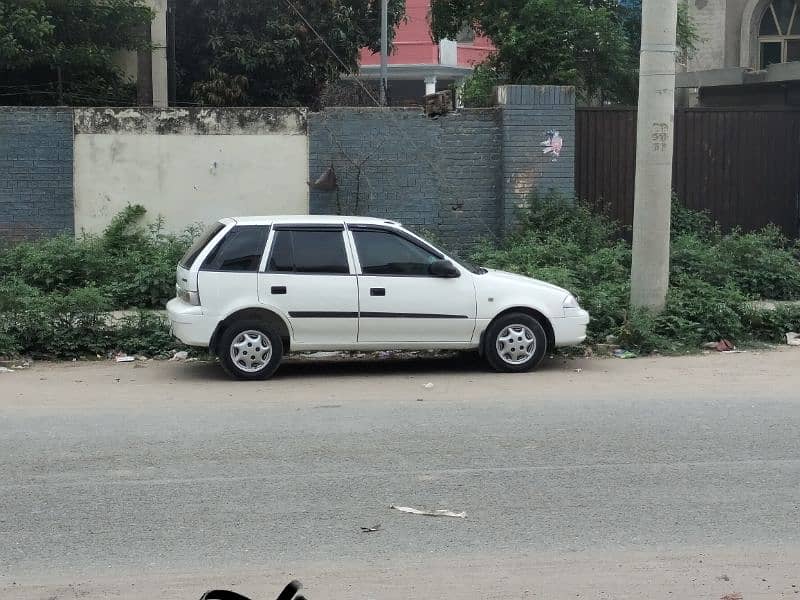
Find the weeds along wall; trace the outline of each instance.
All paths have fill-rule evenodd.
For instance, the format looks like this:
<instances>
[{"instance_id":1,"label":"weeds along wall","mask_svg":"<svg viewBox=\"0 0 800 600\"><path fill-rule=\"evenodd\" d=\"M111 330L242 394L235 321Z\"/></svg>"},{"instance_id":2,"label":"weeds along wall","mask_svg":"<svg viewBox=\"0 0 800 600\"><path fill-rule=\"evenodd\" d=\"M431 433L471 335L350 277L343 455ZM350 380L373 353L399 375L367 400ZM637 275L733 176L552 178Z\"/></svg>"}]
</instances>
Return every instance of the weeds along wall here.
<instances>
[{"instance_id":1,"label":"weeds along wall","mask_svg":"<svg viewBox=\"0 0 800 600\"><path fill-rule=\"evenodd\" d=\"M100 233L126 205L144 205L149 219L161 217L167 230L177 232L194 223L207 223L227 215L344 213L392 218L458 249L469 246L478 239L498 237L509 229L517 210L531 192L573 194L575 115L573 88L549 86L506 86L498 88L495 108L462 110L430 119L420 109L334 108L312 114L303 109L249 108L2 108L0 119L0 241L49 236L62 231ZM330 191L308 188L331 166L338 186Z\"/></svg>"}]
</instances>

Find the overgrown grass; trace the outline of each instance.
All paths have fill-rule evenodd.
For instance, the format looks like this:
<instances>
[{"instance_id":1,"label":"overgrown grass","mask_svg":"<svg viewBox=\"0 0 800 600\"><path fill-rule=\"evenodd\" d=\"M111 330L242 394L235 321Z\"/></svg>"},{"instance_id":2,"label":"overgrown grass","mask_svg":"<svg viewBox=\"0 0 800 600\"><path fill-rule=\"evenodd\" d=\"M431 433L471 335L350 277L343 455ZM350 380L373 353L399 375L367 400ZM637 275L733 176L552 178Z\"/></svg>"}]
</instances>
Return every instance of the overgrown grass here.
<instances>
[{"instance_id":1,"label":"overgrown grass","mask_svg":"<svg viewBox=\"0 0 800 600\"><path fill-rule=\"evenodd\" d=\"M702 343L725 338L740 344L783 341L786 331L800 331L800 308L786 305L771 311L754 309L751 299L800 300L800 246L785 239L774 227L753 233L723 233L707 216L686 210L676 203L673 209L671 283L666 310L658 316L629 309L631 246L623 238L618 224L583 205L568 203L558 198L534 199L520 215L519 227L499 245L483 243L472 256L477 263L550 281L576 292L592 315L588 343L601 343L611 334L627 347L641 352L697 350ZM120 320L110 319L109 311L132 308L143 309L161 308L174 293L175 265L198 231L192 228L179 235L165 234L160 224L147 227L140 224L145 209L132 205L115 218L103 235L51 238L0 249L0 355L26 354L59 357L102 356L113 350L152 355L165 354L179 345L169 336L167 324L160 315L140 311Z\"/></svg>"},{"instance_id":2,"label":"overgrown grass","mask_svg":"<svg viewBox=\"0 0 800 600\"><path fill-rule=\"evenodd\" d=\"M472 257L474 261L485 266L516 272L555 283L577 293L592 316L588 343L603 342L610 335L617 337L622 345L643 352L674 352L698 349L703 342L729 339L740 344L755 342L781 342L786 331L800 329L800 307L783 307L773 311L755 310L749 301L759 299L800 300L800 245L790 242L773 226L754 233L723 232L706 215L684 209L677 201L673 207L671 276L666 310L658 316L629 308L631 247L623 238L618 224L580 204L575 205L556 197L532 200L521 214L518 229L499 245L487 243L480 246Z\"/></svg>"},{"instance_id":3,"label":"overgrown grass","mask_svg":"<svg viewBox=\"0 0 800 600\"><path fill-rule=\"evenodd\" d=\"M102 235L62 236L17 244L0 250L0 355L28 354L58 357L71 357L100 354L115 350L152 355L165 353L179 345L170 337L167 322L157 314L140 312L121 320L109 319L109 311L134 308L141 309L161 309L174 294L176 264L197 233L196 227L177 235L165 233L160 221L147 227L141 224L146 209L137 205L128 207L117 216Z\"/></svg>"},{"instance_id":4,"label":"overgrown grass","mask_svg":"<svg viewBox=\"0 0 800 600\"><path fill-rule=\"evenodd\" d=\"M17 278L44 293L65 293L85 287L94 287L105 297L111 308L122 309L133 307L146 308L163 308L167 299L173 296L175 281L175 265L199 231L193 227L178 235L165 233L160 220L149 226L140 225L146 211L140 204L127 207L115 217L101 236L85 235L77 238L66 235L14 245L0 251L0 273L4 279Z\"/></svg>"}]
</instances>

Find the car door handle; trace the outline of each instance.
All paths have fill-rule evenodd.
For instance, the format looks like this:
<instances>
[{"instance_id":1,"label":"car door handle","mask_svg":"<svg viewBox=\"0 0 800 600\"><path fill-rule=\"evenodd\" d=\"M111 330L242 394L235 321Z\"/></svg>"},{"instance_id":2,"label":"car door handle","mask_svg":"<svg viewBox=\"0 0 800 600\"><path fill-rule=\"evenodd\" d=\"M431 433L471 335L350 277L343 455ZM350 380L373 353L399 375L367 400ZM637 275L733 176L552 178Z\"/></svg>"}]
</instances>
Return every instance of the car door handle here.
<instances>
[{"instance_id":1,"label":"car door handle","mask_svg":"<svg viewBox=\"0 0 800 600\"><path fill-rule=\"evenodd\" d=\"M271 294L286 294L287 292L286 286L272 286L271 289Z\"/></svg>"},{"instance_id":2,"label":"car door handle","mask_svg":"<svg viewBox=\"0 0 800 600\"><path fill-rule=\"evenodd\" d=\"M373 296L385 296L386 292L385 288L370 288L370 295Z\"/></svg>"}]
</instances>

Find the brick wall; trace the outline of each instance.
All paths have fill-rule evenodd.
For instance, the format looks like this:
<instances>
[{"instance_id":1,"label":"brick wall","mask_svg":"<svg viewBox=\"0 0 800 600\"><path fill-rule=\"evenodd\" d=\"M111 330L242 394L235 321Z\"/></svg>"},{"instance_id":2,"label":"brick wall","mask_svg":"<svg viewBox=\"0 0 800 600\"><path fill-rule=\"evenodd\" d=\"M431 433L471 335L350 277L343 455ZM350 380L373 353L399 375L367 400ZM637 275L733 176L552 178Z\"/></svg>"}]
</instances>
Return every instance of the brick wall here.
<instances>
[{"instance_id":1,"label":"brick wall","mask_svg":"<svg viewBox=\"0 0 800 600\"><path fill-rule=\"evenodd\" d=\"M310 198L311 214L329 213L360 214L398 220L416 231L431 233L449 244L464 245L480 237L496 233L497 217L496 193L500 160L500 136L494 110L468 110L431 120L417 109L335 108L309 116L310 153L309 158L310 180L315 181L330 165L335 169L339 190L331 192L312 190Z\"/></svg>"},{"instance_id":2,"label":"brick wall","mask_svg":"<svg viewBox=\"0 0 800 600\"><path fill-rule=\"evenodd\" d=\"M0 107L0 239L13 240L29 239L73 231L73 128L72 109L65 108Z\"/></svg>"},{"instance_id":3,"label":"brick wall","mask_svg":"<svg viewBox=\"0 0 800 600\"><path fill-rule=\"evenodd\" d=\"M479 238L495 238L500 233L498 194L501 187L502 157L501 135L497 111L493 109L463 110L457 117L451 118L444 117L432 122L441 126L442 151L439 156L436 175L439 186L439 216L437 233L449 247L460 248L471 245Z\"/></svg>"},{"instance_id":4,"label":"brick wall","mask_svg":"<svg viewBox=\"0 0 800 600\"><path fill-rule=\"evenodd\" d=\"M514 86L498 87L496 102L499 106L502 122L503 174L500 223L500 231L506 231L512 226L518 209L532 193L545 194L555 191L568 198L574 196L575 130L575 101L574 88L558 86ZM541 144L548 138L548 132L557 132L564 142L559 156L543 152L546 148Z\"/></svg>"},{"instance_id":5,"label":"brick wall","mask_svg":"<svg viewBox=\"0 0 800 600\"><path fill-rule=\"evenodd\" d=\"M329 166L335 169L339 189L335 191L311 191L309 208L312 214L332 213L357 214L396 219L415 230L432 234L444 244L455 249L468 247L482 237L496 237L512 226L517 207L535 190L545 193L552 189L571 197L574 189L574 93L572 88L547 86L504 86L498 90L497 107L489 109L468 109L433 119L426 117L420 109L332 108L309 116L309 181L315 181ZM565 141L560 157L542 153L548 131L558 131Z\"/></svg>"},{"instance_id":6,"label":"brick wall","mask_svg":"<svg viewBox=\"0 0 800 600\"><path fill-rule=\"evenodd\" d=\"M148 111L141 109L75 109L63 108L0 107L0 239L26 239L77 230L99 231L127 202L147 202L153 217L161 213L175 230L194 222L231 214L299 212L357 214L396 219L456 250L469 247L481 238L500 236L512 226L517 209L533 191L557 190L570 197L573 193L575 121L573 88L546 86L504 86L498 89L495 108L462 110L432 119L417 108L331 108L318 113L272 109L219 109ZM307 190L306 181L314 181L331 165L338 179L338 191ZM542 152L548 131L559 131L564 143L560 158ZM258 128L246 125L254 114Z\"/></svg>"}]
</instances>

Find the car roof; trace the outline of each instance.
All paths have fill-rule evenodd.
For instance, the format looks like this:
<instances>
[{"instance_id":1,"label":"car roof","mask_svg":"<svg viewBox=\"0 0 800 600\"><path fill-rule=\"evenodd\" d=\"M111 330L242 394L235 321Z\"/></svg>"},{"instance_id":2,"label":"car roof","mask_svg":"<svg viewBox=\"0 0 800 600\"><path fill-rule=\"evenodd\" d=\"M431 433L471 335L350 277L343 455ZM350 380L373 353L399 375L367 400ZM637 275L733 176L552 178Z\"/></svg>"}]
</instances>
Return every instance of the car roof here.
<instances>
[{"instance_id":1,"label":"car roof","mask_svg":"<svg viewBox=\"0 0 800 600\"><path fill-rule=\"evenodd\" d=\"M399 222L380 218L356 216L324 215L273 215L271 216L242 216L230 217L226 219L220 219L220 221L232 220L238 224L250 224L252 225L263 224L358 224L401 226Z\"/></svg>"}]
</instances>

